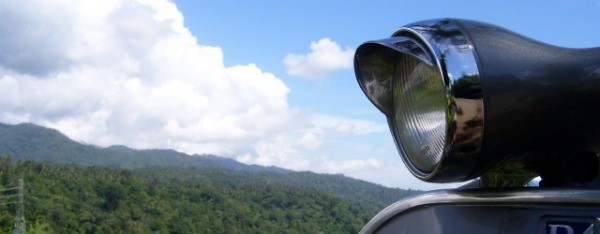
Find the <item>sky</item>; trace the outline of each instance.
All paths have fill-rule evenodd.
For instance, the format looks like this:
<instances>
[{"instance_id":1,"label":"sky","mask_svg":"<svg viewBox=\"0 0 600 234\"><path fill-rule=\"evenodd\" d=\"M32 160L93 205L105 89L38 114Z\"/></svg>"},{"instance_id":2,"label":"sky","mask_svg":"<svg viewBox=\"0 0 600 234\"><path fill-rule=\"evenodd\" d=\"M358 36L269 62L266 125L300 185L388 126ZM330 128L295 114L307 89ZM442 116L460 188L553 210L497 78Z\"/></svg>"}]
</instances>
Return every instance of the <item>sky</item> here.
<instances>
[{"instance_id":1,"label":"sky","mask_svg":"<svg viewBox=\"0 0 600 234\"><path fill-rule=\"evenodd\" d=\"M138 149L168 148L191 154L214 154L235 159L244 163L331 174L341 174L391 187L425 189L452 187L457 184L430 184L415 179L405 168L395 148L384 117L365 97L357 84L352 67L353 51L365 41L389 37L397 28L416 21L449 17L483 21L501 26L535 39L558 46L580 48L600 46L600 0L548 1L280 1L268 0L241 1L155 0L0 0L0 122L13 124L27 122L58 129L74 140L100 146L125 145Z\"/></svg>"}]
</instances>

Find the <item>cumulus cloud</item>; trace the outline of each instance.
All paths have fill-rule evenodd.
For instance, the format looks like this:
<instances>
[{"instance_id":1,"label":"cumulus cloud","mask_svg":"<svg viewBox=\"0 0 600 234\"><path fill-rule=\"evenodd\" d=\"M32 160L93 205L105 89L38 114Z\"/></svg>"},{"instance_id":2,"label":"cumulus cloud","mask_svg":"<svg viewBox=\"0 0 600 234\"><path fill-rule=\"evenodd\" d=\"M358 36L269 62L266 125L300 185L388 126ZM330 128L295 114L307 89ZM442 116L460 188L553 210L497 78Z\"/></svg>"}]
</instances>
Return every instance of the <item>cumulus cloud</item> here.
<instances>
[{"instance_id":1,"label":"cumulus cloud","mask_svg":"<svg viewBox=\"0 0 600 234\"><path fill-rule=\"evenodd\" d=\"M310 46L311 52L305 55L291 54L287 54L284 60L284 63L287 69L288 74L295 76L317 79L326 77L329 72L339 69L351 68L352 64L352 60L354 52L354 49L349 48L343 49L334 41L328 38L323 38L319 40L311 42Z\"/></svg>"},{"instance_id":2,"label":"cumulus cloud","mask_svg":"<svg viewBox=\"0 0 600 234\"><path fill-rule=\"evenodd\" d=\"M10 123L31 122L58 129L75 140L103 146L123 144L136 148L169 148L192 154L215 154L235 158L246 163L278 166L291 169L333 173L352 173L381 167L382 163L372 157L364 159L341 158L318 151L330 147L326 140L334 136L362 136L383 131L387 127L368 121L313 114L288 105L289 88L281 79L253 64L224 66L222 48L202 45L183 24L183 16L172 2L164 0L114 0L98 1L42 0L10 1L0 0L0 111L0 122ZM351 49L342 50L334 41L323 39L311 44L312 53L305 55L288 55L286 62L291 74L313 77L319 77L330 71L351 66Z\"/></svg>"},{"instance_id":3,"label":"cumulus cloud","mask_svg":"<svg viewBox=\"0 0 600 234\"><path fill-rule=\"evenodd\" d=\"M296 141L295 146L296 146L301 149L313 150L317 149L323 145L323 143L316 135L316 134L310 132L306 132L302 137Z\"/></svg>"},{"instance_id":4,"label":"cumulus cloud","mask_svg":"<svg viewBox=\"0 0 600 234\"><path fill-rule=\"evenodd\" d=\"M294 110L288 107L287 100L289 89L280 79L252 64L227 67L223 65L223 55L220 48L200 45L197 40L183 25L183 17L172 2L159 0L119 1L3 1L0 7L0 52L0 92L5 95L0 101L0 122L34 122L59 129L76 139L101 145L128 144L134 147L173 148L186 152L223 154L236 153L236 141L257 138L280 130L294 115Z\"/></svg>"},{"instance_id":5,"label":"cumulus cloud","mask_svg":"<svg viewBox=\"0 0 600 234\"><path fill-rule=\"evenodd\" d=\"M366 135L372 133L382 132L387 131L387 127L380 124L375 123L371 121L361 120L357 120L339 117L330 116L326 115L313 115L312 122L316 132L332 132L340 134L362 135Z\"/></svg>"},{"instance_id":6,"label":"cumulus cloud","mask_svg":"<svg viewBox=\"0 0 600 234\"><path fill-rule=\"evenodd\" d=\"M345 159L333 158L317 150L324 148L331 147L324 139L339 136L359 136L371 133L380 132L384 131L385 127L369 121L357 120L324 115L313 115L308 118L301 118L306 120L301 127L290 129L283 133L262 139L262 140L250 145L255 154L248 154L240 156L237 159L242 162L250 164L269 165L285 165L286 168L297 170L308 170L326 173L348 173L370 169L374 170L378 168L382 165L380 161L371 157L364 158L360 159ZM343 155L347 149L333 149Z\"/></svg>"},{"instance_id":7,"label":"cumulus cloud","mask_svg":"<svg viewBox=\"0 0 600 234\"><path fill-rule=\"evenodd\" d=\"M333 173L338 173L350 171L354 171L363 170L367 168L370 169L378 169L382 167L382 163L381 161L371 158L369 159L358 159L338 161L330 161L325 163L319 166L324 167L324 170Z\"/></svg>"}]
</instances>

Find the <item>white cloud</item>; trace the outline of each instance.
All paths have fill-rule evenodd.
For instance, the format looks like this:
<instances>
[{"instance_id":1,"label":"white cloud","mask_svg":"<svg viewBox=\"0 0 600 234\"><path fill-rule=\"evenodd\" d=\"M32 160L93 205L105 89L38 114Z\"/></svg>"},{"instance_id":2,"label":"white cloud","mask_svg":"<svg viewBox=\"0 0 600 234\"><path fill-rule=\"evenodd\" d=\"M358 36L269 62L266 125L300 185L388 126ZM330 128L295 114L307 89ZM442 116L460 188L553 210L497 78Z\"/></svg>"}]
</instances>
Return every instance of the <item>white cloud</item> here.
<instances>
[{"instance_id":1,"label":"white cloud","mask_svg":"<svg viewBox=\"0 0 600 234\"><path fill-rule=\"evenodd\" d=\"M364 135L381 132L387 131L388 127L370 121L362 120L357 120L338 117L323 115L314 115L313 118L313 122L316 132L333 132L338 134L359 135Z\"/></svg>"},{"instance_id":2,"label":"white cloud","mask_svg":"<svg viewBox=\"0 0 600 234\"><path fill-rule=\"evenodd\" d=\"M74 139L100 145L125 144L140 148L171 148L190 153L210 153L235 156L251 153L259 164L289 165L287 156L303 150L315 150L323 145L322 138L328 134L352 134L369 132L374 124L363 121L311 115L304 116L297 110L288 106L287 97L289 89L282 80L252 64L227 67L223 64L223 54L220 48L201 45L183 25L183 17L174 4L164 0L78 1L57 0L53 1L33 0L29 1L3 1L0 5L0 41L0 93L4 94L0 102L0 121L12 123L32 122L59 129ZM317 57L336 57L341 50L334 42L324 39L313 45Z\"/></svg>"},{"instance_id":3,"label":"white cloud","mask_svg":"<svg viewBox=\"0 0 600 234\"><path fill-rule=\"evenodd\" d=\"M311 52L305 55L291 54L287 54L284 60L284 63L287 69L288 74L295 76L317 79L326 77L327 73L339 69L351 68L352 64L352 61L355 49L347 48L343 50L337 43L328 38L323 38L315 42L311 42L310 46Z\"/></svg>"},{"instance_id":4,"label":"white cloud","mask_svg":"<svg viewBox=\"0 0 600 234\"><path fill-rule=\"evenodd\" d=\"M372 158L368 159L358 159L338 161L330 161L320 165L324 171L331 173L353 172L355 171L367 169L371 170L375 170L380 168L384 165L380 161Z\"/></svg>"},{"instance_id":5,"label":"white cloud","mask_svg":"<svg viewBox=\"0 0 600 234\"><path fill-rule=\"evenodd\" d=\"M12 123L21 122L32 122L58 128L75 139L100 145L125 144L141 148L172 148L191 153L235 154L239 152L238 141L253 142L263 136L279 131L295 115L295 111L288 107L287 100L289 89L280 79L252 64L227 67L223 65L223 55L220 48L200 45L197 40L183 25L183 17L172 2L159 0L119 1L41 1L2 1L0 8L0 52L0 92L4 94L0 102L0 121Z\"/></svg>"},{"instance_id":6,"label":"white cloud","mask_svg":"<svg viewBox=\"0 0 600 234\"><path fill-rule=\"evenodd\" d=\"M296 146L301 149L313 150L317 149L323 145L323 144L322 140L318 139L318 138L314 133L308 132L303 135L300 139L298 139L295 145Z\"/></svg>"},{"instance_id":7,"label":"white cloud","mask_svg":"<svg viewBox=\"0 0 600 234\"><path fill-rule=\"evenodd\" d=\"M103 146L123 144L136 148L169 148L192 154L210 153L236 158L242 162L277 166L292 169L363 176L365 171L377 172L384 164L371 156L359 159L324 153L318 150L333 147L327 139L338 136L364 136L385 131L387 127L368 121L307 113L302 110L288 106L287 96L290 90L282 80L253 64L229 66L223 64L223 51L218 47L202 45L183 25L183 17L172 2L164 0L122 0L98 1L42 0L10 1L0 0L0 94L0 122L12 123L31 122L58 129L75 140ZM343 50L334 42L327 38L311 44L312 53L305 55L290 55L285 59L291 74L319 77L332 70L350 67L353 52L349 49Z\"/></svg>"},{"instance_id":8,"label":"white cloud","mask_svg":"<svg viewBox=\"0 0 600 234\"><path fill-rule=\"evenodd\" d=\"M334 158L329 156L322 152L317 150L325 148L335 147L331 139L327 142L326 138L334 138L337 136L362 136L371 133L380 133L385 127L372 122L360 120L356 120L324 115L312 115L308 118L297 118L296 127L287 129L286 131L276 135L264 137L261 141L251 144L249 149L255 153L245 154L237 157L238 160L245 163L264 165L279 165L283 167L298 170L308 170L325 173L351 173L368 169L375 170L382 165L378 160L371 158L352 159L349 155L345 155L344 159ZM347 149L333 149L340 154L345 154ZM300 119L306 120L303 123Z\"/></svg>"},{"instance_id":9,"label":"white cloud","mask_svg":"<svg viewBox=\"0 0 600 234\"><path fill-rule=\"evenodd\" d=\"M256 154L247 154L241 155L236 158L238 161L250 164L267 165L279 165L286 168L303 171L308 170L323 173L342 173L346 174L351 173L355 173L359 171L370 171L375 172L384 165L378 160L373 158L361 159L349 159L345 160L333 159L327 156L321 155L318 153L303 151L304 145L293 145L290 140L286 138L291 136L284 136L280 135L277 138L259 142L253 146ZM319 146L323 143L320 141Z\"/></svg>"}]
</instances>

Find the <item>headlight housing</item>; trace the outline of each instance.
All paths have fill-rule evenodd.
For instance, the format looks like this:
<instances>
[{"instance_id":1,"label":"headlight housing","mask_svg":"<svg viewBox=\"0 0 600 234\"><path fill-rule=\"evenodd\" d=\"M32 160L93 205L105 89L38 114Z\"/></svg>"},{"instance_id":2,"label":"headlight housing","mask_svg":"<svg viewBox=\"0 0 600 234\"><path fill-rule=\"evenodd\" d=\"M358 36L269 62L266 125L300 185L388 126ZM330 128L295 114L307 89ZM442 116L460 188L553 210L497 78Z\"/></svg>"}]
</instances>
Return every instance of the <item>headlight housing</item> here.
<instances>
[{"instance_id":1,"label":"headlight housing","mask_svg":"<svg viewBox=\"0 0 600 234\"><path fill-rule=\"evenodd\" d=\"M455 24L448 23L429 26L422 24L418 27L402 27L390 39L368 42L358 47L355 58L355 69L360 86L370 99L387 117L399 151L406 165L414 175L423 180L452 181L464 179L464 166L472 166L480 147L483 123L483 113L479 75L472 46L466 36L462 34ZM439 171L445 171L444 178L438 178ZM453 167L456 163L461 167Z\"/></svg>"},{"instance_id":2,"label":"headlight housing","mask_svg":"<svg viewBox=\"0 0 600 234\"><path fill-rule=\"evenodd\" d=\"M501 164L510 169L505 175L514 175L527 171L528 176L519 180L528 180L533 173L548 178L557 173L568 173L563 165L574 158L578 160L580 152L592 152L598 165L597 157L600 146L600 91L600 49L565 49L541 43L496 26L468 20L444 19L413 23L400 28L389 38L367 42L358 47L355 56L355 72L359 85L372 103L386 116L400 155L412 174L422 180L434 182L456 182L476 178ZM599 169L595 169L591 174L597 175ZM571 116L577 116L577 120L573 122ZM565 141L559 137L569 137Z\"/></svg>"}]
</instances>

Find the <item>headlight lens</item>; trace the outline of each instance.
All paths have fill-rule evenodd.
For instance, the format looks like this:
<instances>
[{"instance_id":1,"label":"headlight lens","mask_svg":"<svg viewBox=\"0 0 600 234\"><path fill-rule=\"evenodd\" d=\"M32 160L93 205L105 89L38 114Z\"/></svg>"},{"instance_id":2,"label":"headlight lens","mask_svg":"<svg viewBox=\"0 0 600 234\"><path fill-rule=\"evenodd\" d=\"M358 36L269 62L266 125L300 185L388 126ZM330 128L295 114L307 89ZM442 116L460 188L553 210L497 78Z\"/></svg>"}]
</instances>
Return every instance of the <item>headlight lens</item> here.
<instances>
[{"instance_id":1,"label":"headlight lens","mask_svg":"<svg viewBox=\"0 0 600 234\"><path fill-rule=\"evenodd\" d=\"M389 38L366 42L357 48L354 61L356 77L361 88L372 103L386 116L400 155L412 174L423 180L433 182L450 182L461 181L478 176L481 171L473 171L479 164L482 145L484 118L483 97L481 79L473 45L463 32L459 24L451 20L417 22L399 29Z\"/></svg>"},{"instance_id":2,"label":"headlight lens","mask_svg":"<svg viewBox=\"0 0 600 234\"><path fill-rule=\"evenodd\" d=\"M394 123L392 127L397 140L404 152L404 156L420 171L424 173L429 173L433 172L442 159L447 131L447 103L446 90L439 69L411 56L398 55L394 71L393 88L393 119Z\"/></svg>"}]
</instances>

